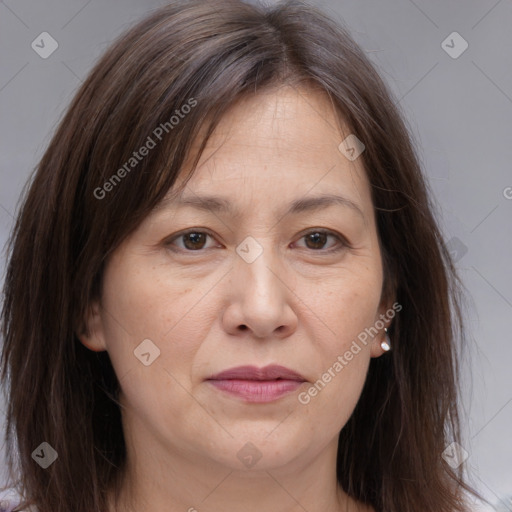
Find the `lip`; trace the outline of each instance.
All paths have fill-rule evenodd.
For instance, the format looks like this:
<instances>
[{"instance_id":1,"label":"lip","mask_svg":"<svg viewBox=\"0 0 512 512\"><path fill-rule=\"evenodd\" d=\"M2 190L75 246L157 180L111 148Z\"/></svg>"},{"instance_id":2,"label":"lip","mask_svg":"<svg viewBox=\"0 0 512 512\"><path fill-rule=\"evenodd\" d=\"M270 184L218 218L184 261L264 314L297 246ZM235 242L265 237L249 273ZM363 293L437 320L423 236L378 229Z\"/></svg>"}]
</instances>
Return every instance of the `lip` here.
<instances>
[{"instance_id":1,"label":"lip","mask_svg":"<svg viewBox=\"0 0 512 512\"><path fill-rule=\"evenodd\" d=\"M226 370L212 376L207 379L216 389L238 397L248 402L255 402L262 403L274 401L294 391L303 384L306 380L302 375L288 368L278 365L270 365L262 368L252 366L240 366Z\"/></svg>"},{"instance_id":2,"label":"lip","mask_svg":"<svg viewBox=\"0 0 512 512\"><path fill-rule=\"evenodd\" d=\"M266 381L279 379L305 382L307 380L298 373L286 367L278 365L271 365L261 368L247 365L232 368L221 372L210 377L208 380L225 380L234 379L245 380Z\"/></svg>"}]
</instances>

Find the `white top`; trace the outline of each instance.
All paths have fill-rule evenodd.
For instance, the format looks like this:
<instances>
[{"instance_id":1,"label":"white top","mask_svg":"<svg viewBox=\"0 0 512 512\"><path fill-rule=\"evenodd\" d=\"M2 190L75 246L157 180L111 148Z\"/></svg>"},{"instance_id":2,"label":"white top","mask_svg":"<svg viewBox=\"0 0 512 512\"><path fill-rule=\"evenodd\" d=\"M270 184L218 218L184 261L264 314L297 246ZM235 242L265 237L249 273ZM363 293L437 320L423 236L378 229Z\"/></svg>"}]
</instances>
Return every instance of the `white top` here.
<instances>
[{"instance_id":1,"label":"white top","mask_svg":"<svg viewBox=\"0 0 512 512\"><path fill-rule=\"evenodd\" d=\"M19 492L14 488L8 488L0 492L0 512L12 512L14 508L19 506L23 500ZM33 507L28 507L30 508L22 509L28 512L37 512L37 509Z\"/></svg>"}]
</instances>

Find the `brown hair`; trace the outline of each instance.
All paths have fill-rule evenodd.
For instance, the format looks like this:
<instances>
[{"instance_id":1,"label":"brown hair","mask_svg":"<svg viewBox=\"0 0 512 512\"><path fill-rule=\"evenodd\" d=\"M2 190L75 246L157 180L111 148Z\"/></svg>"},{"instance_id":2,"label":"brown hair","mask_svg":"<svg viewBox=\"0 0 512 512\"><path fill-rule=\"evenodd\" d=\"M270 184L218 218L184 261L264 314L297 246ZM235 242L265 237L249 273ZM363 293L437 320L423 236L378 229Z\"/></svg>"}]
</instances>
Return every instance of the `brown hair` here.
<instances>
[{"instance_id":1,"label":"brown hair","mask_svg":"<svg viewBox=\"0 0 512 512\"><path fill-rule=\"evenodd\" d=\"M379 512L451 512L464 510L464 491L474 492L465 481L462 466L456 471L442 461L441 453L450 442L460 440L458 405L458 343L464 343L459 282L434 217L424 178L405 122L384 82L345 28L311 6L294 0L269 7L248 5L237 0L180 0L160 8L120 37L101 58L75 96L24 193L22 206L10 239L2 316L4 342L1 379L9 390L6 435L11 475L19 474L19 486L40 512L104 512L108 491L116 487L125 462L125 448L117 394L119 385L107 353L87 350L76 338L92 300L99 297L105 260L166 195L180 173L192 141L205 130L191 172L195 167L208 139L223 114L242 97L283 84L312 86L327 93L340 117L366 146L362 158L371 186L385 268L384 291L404 308L391 325L392 352L371 362L365 386L356 409L339 436L337 471L340 486L353 497L371 505ZM58 452L58 460L43 472L30 455L45 440ZM148 136L157 144L142 160L132 161L134 151L148 143ZM160 127L162 137L156 142L155 128Z\"/></svg>"}]
</instances>

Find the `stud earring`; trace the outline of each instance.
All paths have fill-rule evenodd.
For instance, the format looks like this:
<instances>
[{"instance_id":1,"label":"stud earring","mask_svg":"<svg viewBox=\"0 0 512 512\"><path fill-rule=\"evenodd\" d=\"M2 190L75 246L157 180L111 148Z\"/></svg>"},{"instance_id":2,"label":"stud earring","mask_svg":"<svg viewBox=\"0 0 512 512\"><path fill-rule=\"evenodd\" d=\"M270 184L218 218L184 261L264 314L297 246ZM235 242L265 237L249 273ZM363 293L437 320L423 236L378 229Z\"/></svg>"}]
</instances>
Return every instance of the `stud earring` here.
<instances>
[{"instance_id":1,"label":"stud earring","mask_svg":"<svg viewBox=\"0 0 512 512\"><path fill-rule=\"evenodd\" d=\"M384 351L388 352L387 351L391 350L391 344L390 339L387 328L384 328L385 334L385 341L384 339L381 343L381 347Z\"/></svg>"}]
</instances>

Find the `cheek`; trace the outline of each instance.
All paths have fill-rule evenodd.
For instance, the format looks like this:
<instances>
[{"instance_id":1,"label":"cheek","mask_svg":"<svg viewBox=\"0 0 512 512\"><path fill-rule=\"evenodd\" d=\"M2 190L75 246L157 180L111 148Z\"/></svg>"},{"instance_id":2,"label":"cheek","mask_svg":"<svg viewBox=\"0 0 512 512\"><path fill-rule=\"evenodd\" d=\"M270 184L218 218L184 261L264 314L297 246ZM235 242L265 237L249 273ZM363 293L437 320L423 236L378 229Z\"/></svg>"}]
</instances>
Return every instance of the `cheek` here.
<instances>
[{"instance_id":1,"label":"cheek","mask_svg":"<svg viewBox=\"0 0 512 512\"><path fill-rule=\"evenodd\" d=\"M189 398L192 381L191 371L198 347L207 334L208 324L212 320L201 314L200 296L189 286L178 287L160 279L161 275L157 267L145 267L131 264L129 269L121 265L110 268L110 273L105 275L104 287L103 332L109 355L121 388L120 400L125 407L123 412L137 422L145 423L147 428L152 428L156 425L175 425L180 422L174 411L179 410L193 417L195 402ZM143 353L149 353L149 364L145 366Z\"/></svg>"},{"instance_id":2,"label":"cheek","mask_svg":"<svg viewBox=\"0 0 512 512\"><path fill-rule=\"evenodd\" d=\"M114 330L111 340L117 337L114 333L123 330L134 340L147 338L163 341L182 321L193 307L195 294L189 282L184 285L179 280L172 278L163 266L151 265L142 257L128 254L112 263L105 275L104 286L105 323Z\"/></svg>"},{"instance_id":3,"label":"cheek","mask_svg":"<svg viewBox=\"0 0 512 512\"><path fill-rule=\"evenodd\" d=\"M370 346L371 340L366 331L374 325L377 317L381 290L380 274L377 269L369 269L364 273L346 275L342 278L327 281L323 292L308 297L307 305L315 312L315 317L311 317L315 327L316 350L319 360L314 382L302 394L301 403L310 409L311 416L321 418L328 431L332 433L339 431L347 422L358 401L364 385L370 360Z\"/></svg>"},{"instance_id":4,"label":"cheek","mask_svg":"<svg viewBox=\"0 0 512 512\"><path fill-rule=\"evenodd\" d=\"M326 345L337 351L342 350L365 329L373 325L377 318L381 296L382 281L378 268L366 268L360 272L344 272L322 282L321 289L316 288L314 293L312 287L305 283L304 289L300 293L301 297L305 297L304 303L316 317L316 323L323 323L330 335Z\"/></svg>"},{"instance_id":5,"label":"cheek","mask_svg":"<svg viewBox=\"0 0 512 512\"><path fill-rule=\"evenodd\" d=\"M305 407L309 409L309 415L313 418L317 418L326 432L333 435L341 430L350 417L360 397L366 378L370 360L370 344L366 345L357 341L357 335L351 337L350 333L359 333L359 326L346 326L346 330L342 335L338 335L332 343L324 343L321 348L321 362L317 367L321 368L316 374L310 385L307 386L299 396L299 402Z\"/></svg>"},{"instance_id":6,"label":"cheek","mask_svg":"<svg viewBox=\"0 0 512 512\"><path fill-rule=\"evenodd\" d=\"M207 335L212 318L205 309L203 298L205 292L203 288L190 286L190 281L183 283L168 276L162 267L142 264L135 259L119 258L109 269L105 275L102 318L103 334L109 355L119 380L127 376L149 391L161 386L168 390L170 376L174 376L186 386L191 380L190 371L194 357L202 341ZM138 357L148 352L151 365L146 367ZM133 393L136 398L138 390L134 388ZM147 347L143 352L141 347Z\"/></svg>"}]
</instances>

